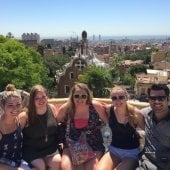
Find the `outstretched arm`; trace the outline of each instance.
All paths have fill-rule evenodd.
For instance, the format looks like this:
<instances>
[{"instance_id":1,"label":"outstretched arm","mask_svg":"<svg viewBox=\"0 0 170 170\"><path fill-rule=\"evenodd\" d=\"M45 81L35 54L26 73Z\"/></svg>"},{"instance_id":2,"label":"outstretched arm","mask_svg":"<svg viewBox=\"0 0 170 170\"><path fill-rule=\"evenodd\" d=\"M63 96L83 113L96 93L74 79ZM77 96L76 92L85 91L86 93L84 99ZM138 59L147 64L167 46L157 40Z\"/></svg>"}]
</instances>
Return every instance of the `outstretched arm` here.
<instances>
[{"instance_id":1,"label":"outstretched arm","mask_svg":"<svg viewBox=\"0 0 170 170\"><path fill-rule=\"evenodd\" d=\"M93 100L92 103L96 110L99 115L99 116L104 123L106 123L108 121L108 117L106 111L106 104L104 103L98 102L100 101Z\"/></svg>"},{"instance_id":2,"label":"outstretched arm","mask_svg":"<svg viewBox=\"0 0 170 170\"><path fill-rule=\"evenodd\" d=\"M61 105L58 110L56 116L58 122L63 122L64 118L65 119L67 108L67 103L65 103Z\"/></svg>"}]
</instances>

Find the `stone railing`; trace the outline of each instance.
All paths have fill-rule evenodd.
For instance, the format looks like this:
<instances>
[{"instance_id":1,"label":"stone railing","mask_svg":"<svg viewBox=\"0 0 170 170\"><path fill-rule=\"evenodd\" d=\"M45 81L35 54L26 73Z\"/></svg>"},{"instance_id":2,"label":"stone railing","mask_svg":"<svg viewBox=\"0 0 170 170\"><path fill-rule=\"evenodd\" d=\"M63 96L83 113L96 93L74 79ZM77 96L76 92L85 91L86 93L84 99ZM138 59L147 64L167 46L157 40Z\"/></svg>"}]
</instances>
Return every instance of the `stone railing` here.
<instances>
[{"instance_id":1,"label":"stone railing","mask_svg":"<svg viewBox=\"0 0 170 170\"><path fill-rule=\"evenodd\" d=\"M55 105L57 107L58 107L64 103L69 99L67 98L51 98L50 100L49 98L49 103L51 103ZM141 102L134 100L130 100L127 102L135 106L140 109L145 108L143 107L148 107L149 105L149 103L145 102ZM110 104L112 103L111 99L101 98L93 98L96 100L106 104Z\"/></svg>"}]
</instances>

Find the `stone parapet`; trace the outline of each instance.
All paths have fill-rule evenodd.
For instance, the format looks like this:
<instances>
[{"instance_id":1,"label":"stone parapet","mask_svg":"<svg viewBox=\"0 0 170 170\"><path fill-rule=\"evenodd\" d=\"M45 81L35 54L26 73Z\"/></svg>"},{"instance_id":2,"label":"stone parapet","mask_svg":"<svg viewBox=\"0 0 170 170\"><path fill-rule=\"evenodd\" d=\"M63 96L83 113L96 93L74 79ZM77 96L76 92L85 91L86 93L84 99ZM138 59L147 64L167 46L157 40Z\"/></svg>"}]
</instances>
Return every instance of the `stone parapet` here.
<instances>
[{"instance_id":1,"label":"stone parapet","mask_svg":"<svg viewBox=\"0 0 170 170\"><path fill-rule=\"evenodd\" d=\"M58 107L64 103L69 99L67 98L52 98L48 100L50 104L51 103L53 104L57 107ZM135 106L140 109L144 108L149 106L149 103L145 102L141 102L136 100L130 100L127 102ZM93 98L96 100L101 102L105 104L110 104L112 103L111 99L103 98Z\"/></svg>"}]
</instances>

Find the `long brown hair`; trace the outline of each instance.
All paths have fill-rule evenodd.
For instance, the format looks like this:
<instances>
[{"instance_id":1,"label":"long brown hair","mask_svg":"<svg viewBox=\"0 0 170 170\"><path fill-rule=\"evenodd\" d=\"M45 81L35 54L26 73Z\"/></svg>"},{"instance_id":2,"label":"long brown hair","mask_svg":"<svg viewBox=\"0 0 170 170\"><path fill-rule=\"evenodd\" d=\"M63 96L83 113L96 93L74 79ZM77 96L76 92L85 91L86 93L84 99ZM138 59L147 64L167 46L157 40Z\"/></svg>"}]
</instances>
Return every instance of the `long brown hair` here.
<instances>
[{"instance_id":1,"label":"long brown hair","mask_svg":"<svg viewBox=\"0 0 170 170\"><path fill-rule=\"evenodd\" d=\"M34 86L33 86L30 92L29 102L28 109L28 124L34 124L36 119L36 113L35 98L36 94L40 91L45 92L46 95L48 96L46 88L41 85L36 85Z\"/></svg>"}]
</instances>

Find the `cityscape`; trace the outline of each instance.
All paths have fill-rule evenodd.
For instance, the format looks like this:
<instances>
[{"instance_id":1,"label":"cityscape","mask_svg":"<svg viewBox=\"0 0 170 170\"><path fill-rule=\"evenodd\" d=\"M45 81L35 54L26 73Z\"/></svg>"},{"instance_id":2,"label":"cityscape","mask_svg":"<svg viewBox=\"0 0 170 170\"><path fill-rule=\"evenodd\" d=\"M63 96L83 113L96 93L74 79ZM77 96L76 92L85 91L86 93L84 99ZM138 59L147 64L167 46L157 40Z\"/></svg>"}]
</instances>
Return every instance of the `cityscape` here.
<instances>
[{"instance_id":1,"label":"cityscape","mask_svg":"<svg viewBox=\"0 0 170 170\"><path fill-rule=\"evenodd\" d=\"M50 38L42 39L38 33L23 33L19 41L32 48L36 49L40 45L44 47L42 54L45 58L56 56L63 53L63 46L65 50L74 49L75 51L71 57L70 61L64 68L60 70L56 70L55 76L57 87L58 93L58 97L67 97L71 88L78 79L79 74L81 74L85 67L90 65L106 67L107 68L114 56L118 54L126 55L131 54L135 54L139 53L142 59L130 60L124 60L121 65L122 65L122 70L125 69L125 70L135 65L140 65L142 64L148 66L148 64L152 65L152 69L148 68L147 70L147 74L135 74L136 80L134 89L129 89L135 97L139 99L146 95L147 88L153 83L158 82L156 83L170 84L170 54L169 56L170 48L170 37L156 37L148 38L145 37L137 39L131 39L127 37L116 39L112 39L112 36L108 39L102 37L102 35L95 36L94 34L92 38L88 39L88 34L84 29L82 32L82 37L72 37L65 39L58 40ZM157 51L151 54L151 61L148 63L144 63L144 59L142 57L145 53L153 48ZM12 33L9 32L7 37L12 37Z\"/></svg>"}]
</instances>

